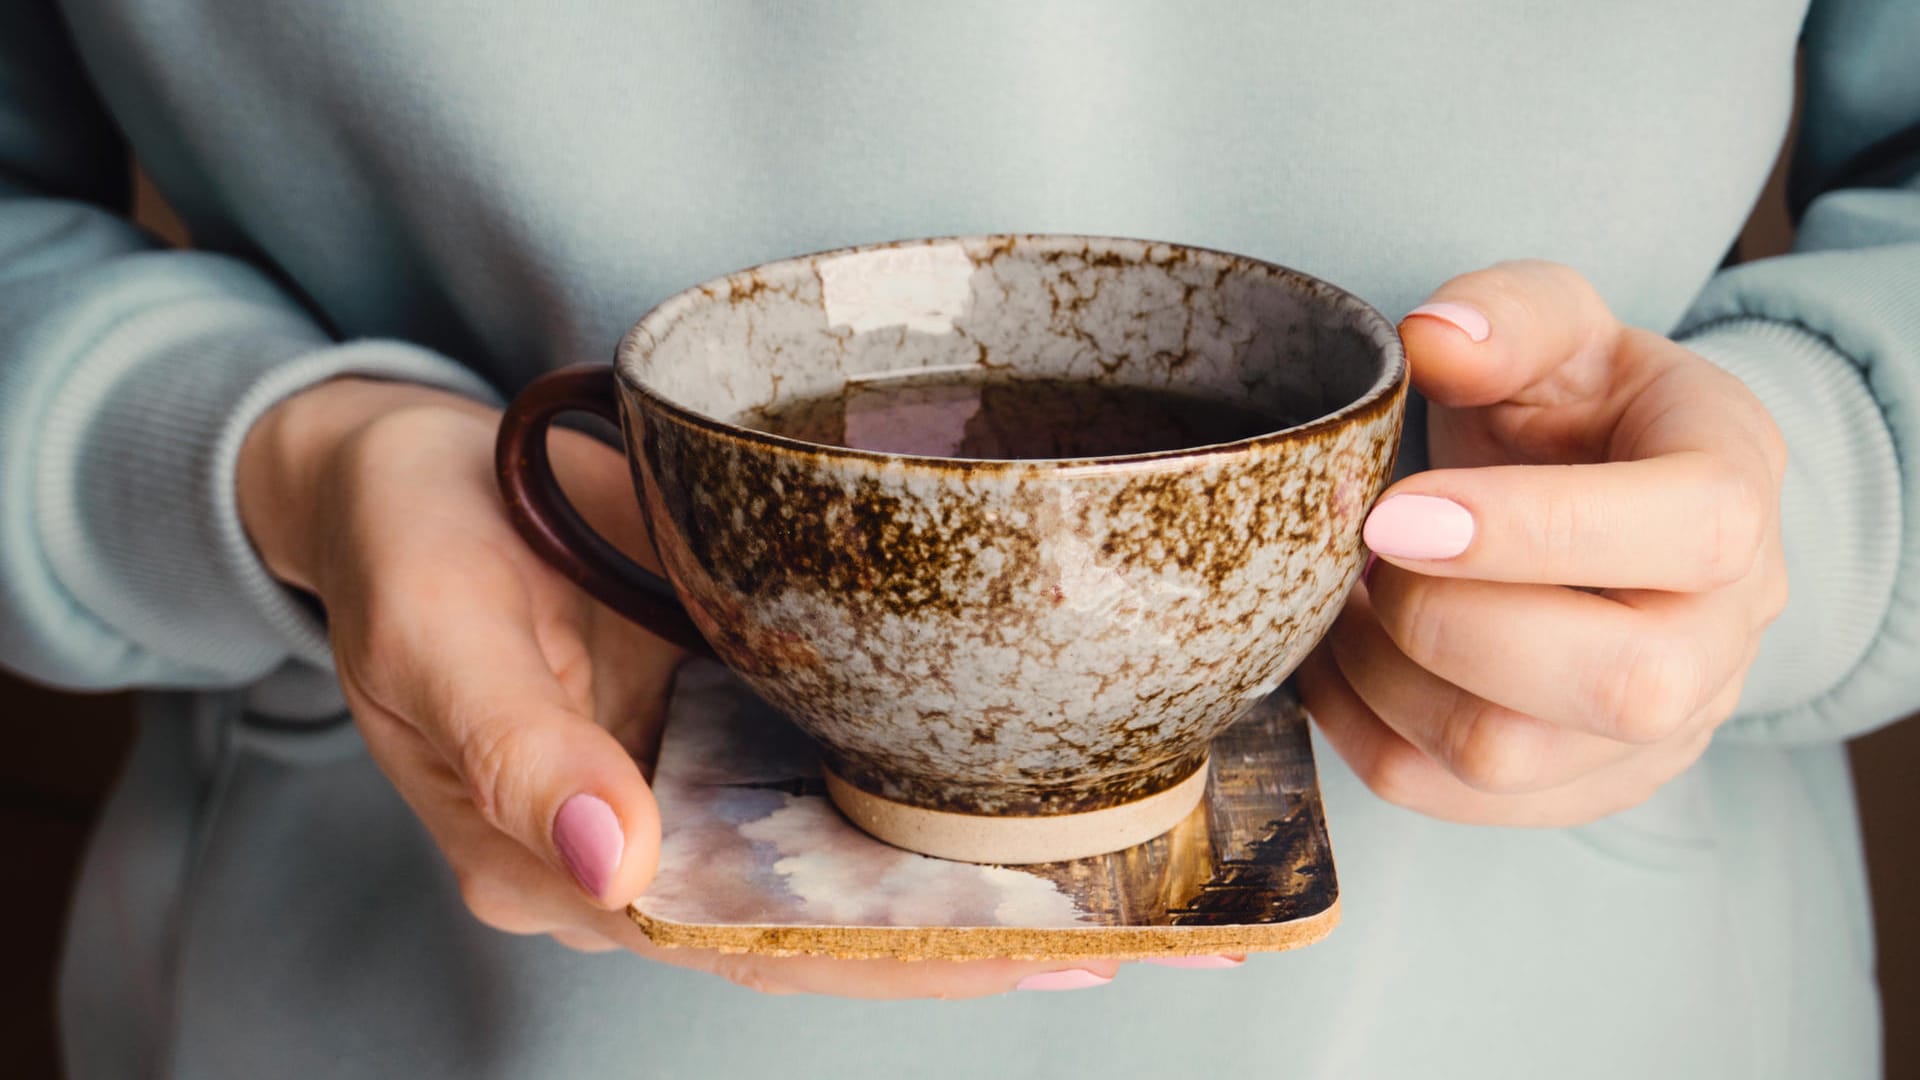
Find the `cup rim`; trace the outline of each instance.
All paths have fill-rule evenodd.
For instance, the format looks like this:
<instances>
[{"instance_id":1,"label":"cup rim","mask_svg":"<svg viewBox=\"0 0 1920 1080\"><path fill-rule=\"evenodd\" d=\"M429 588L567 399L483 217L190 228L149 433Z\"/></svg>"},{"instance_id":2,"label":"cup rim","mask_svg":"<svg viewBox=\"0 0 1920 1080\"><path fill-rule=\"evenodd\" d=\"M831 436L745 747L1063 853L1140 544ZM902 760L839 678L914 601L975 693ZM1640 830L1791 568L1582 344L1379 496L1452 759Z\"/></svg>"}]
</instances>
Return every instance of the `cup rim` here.
<instances>
[{"instance_id":1,"label":"cup rim","mask_svg":"<svg viewBox=\"0 0 1920 1080\"><path fill-rule=\"evenodd\" d=\"M1071 472L1085 470L1105 471L1231 454L1294 442L1366 419L1391 406L1408 381L1408 367L1397 329L1377 308L1349 291L1313 275L1252 256L1192 244L1118 236L1039 233L988 233L909 238L822 250L766 262L717 276L682 290L656 305L623 335L616 348L613 366L617 384L676 421L734 442L825 460L924 467ZM818 259L941 244L1030 247L1041 251L1067 249L1086 250L1122 244L1182 249L1267 270L1313 298L1345 313L1381 346L1382 370L1365 391L1337 409L1292 426L1231 441L1121 455L1067 458L975 458L877 451L806 441L722 420L682 404L650 388L628 373L627 358L659 344L677 321L698 304L714 300L714 289L744 274L789 269Z\"/></svg>"}]
</instances>

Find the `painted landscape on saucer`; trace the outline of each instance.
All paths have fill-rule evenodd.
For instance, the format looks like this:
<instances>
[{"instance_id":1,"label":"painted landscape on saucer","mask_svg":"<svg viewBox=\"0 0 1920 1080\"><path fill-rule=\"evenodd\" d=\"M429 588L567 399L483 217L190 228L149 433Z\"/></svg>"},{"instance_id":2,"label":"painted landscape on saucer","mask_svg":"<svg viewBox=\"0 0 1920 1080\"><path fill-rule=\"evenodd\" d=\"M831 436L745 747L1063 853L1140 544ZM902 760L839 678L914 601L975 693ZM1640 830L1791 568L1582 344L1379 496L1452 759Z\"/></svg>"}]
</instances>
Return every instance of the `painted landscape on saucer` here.
<instances>
[{"instance_id":1,"label":"painted landscape on saucer","mask_svg":"<svg viewBox=\"0 0 1920 1080\"><path fill-rule=\"evenodd\" d=\"M1161 934L1126 938L1142 954L1169 951L1168 942L1214 943L1221 929L1301 925L1299 934L1249 933L1247 948L1281 948L1316 939L1337 919L1337 891L1304 716L1289 690L1279 691L1215 741L1208 795L1184 823L1156 840L1111 855L1024 867L981 866L919 856L876 841L847 822L826 797L814 746L806 736L717 665L696 662L682 671L653 780L663 819L663 849L657 877L632 914L661 943L769 951L849 954L964 955L1035 951L1034 941L1134 930Z\"/></svg>"}]
</instances>

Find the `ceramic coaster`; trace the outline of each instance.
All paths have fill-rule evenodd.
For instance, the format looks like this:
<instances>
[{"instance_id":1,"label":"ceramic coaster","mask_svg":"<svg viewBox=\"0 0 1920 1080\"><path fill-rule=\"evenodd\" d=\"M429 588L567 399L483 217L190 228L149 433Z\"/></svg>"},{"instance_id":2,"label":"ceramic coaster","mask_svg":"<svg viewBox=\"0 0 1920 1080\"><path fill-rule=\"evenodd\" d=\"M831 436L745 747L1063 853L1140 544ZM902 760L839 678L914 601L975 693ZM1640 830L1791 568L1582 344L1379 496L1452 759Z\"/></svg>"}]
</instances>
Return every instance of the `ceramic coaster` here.
<instances>
[{"instance_id":1,"label":"ceramic coaster","mask_svg":"<svg viewBox=\"0 0 1920 1080\"><path fill-rule=\"evenodd\" d=\"M629 913L656 944L742 952L920 959L1145 957L1283 950L1316 942L1339 922L1338 890L1304 713L1285 687L1214 741L1207 789L1198 806L1170 833L1117 853L1064 862L1007 867L952 862L908 853L871 838L848 822L830 803L813 743L722 668L702 661L684 668L669 714L654 780L664 829L658 876Z\"/></svg>"}]
</instances>

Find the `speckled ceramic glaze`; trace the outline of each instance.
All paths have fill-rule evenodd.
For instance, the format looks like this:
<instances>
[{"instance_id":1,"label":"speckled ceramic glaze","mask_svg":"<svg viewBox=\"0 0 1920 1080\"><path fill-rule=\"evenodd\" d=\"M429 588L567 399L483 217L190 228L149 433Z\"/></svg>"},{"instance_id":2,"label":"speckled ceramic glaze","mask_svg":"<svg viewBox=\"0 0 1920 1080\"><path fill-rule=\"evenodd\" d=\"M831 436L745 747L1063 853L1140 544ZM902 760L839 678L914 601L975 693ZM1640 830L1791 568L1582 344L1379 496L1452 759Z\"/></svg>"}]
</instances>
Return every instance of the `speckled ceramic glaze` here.
<instances>
[{"instance_id":1,"label":"speckled ceramic glaze","mask_svg":"<svg viewBox=\"0 0 1920 1080\"><path fill-rule=\"evenodd\" d=\"M1027 862L1082 856L1144 840L1180 820L1200 796L1208 741L1278 686L1328 627L1361 565L1361 520L1391 473L1405 396L1406 368L1394 327L1359 299L1295 271L1218 252L1126 240L1022 235L904 243L787 260L700 286L666 301L629 332L617 354L617 399L636 480L671 587L700 641L821 743L835 800L861 825L903 846L974 861ZM798 442L737 424L777 403L834 392L853 380L973 366L1010 378L1046 376L1307 406L1315 421L1236 443L1092 460L969 460L877 453ZM539 509L521 516L528 536L563 565L604 558ZM503 431L502 476L525 475L524 437L510 449ZM589 407L560 393L545 408Z\"/></svg>"}]
</instances>

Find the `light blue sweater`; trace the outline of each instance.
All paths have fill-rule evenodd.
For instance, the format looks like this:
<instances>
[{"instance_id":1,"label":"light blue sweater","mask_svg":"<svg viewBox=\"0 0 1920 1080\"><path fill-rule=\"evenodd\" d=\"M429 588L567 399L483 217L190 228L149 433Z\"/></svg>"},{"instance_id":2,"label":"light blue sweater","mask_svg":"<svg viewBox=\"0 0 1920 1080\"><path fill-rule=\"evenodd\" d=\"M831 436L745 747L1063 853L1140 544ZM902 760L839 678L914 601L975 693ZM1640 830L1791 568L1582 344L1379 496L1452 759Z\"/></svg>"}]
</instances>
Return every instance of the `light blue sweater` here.
<instances>
[{"instance_id":1,"label":"light blue sweater","mask_svg":"<svg viewBox=\"0 0 1920 1080\"><path fill-rule=\"evenodd\" d=\"M731 1L486 5L362 0L0 0L0 663L56 685L178 688L150 698L141 746L91 852L62 989L70 1063L78 1076L169 1075L567 1075L605 1066L640 1074L1191 1075L1207 1067L1288 1075L1870 1075L1877 1051L1870 939L1847 777L1836 743L1920 703L1920 5L1900 0L1655 0L1277 5L1035 3L767 5ZM1794 600L1765 643L1737 718L1701 763L1646 806L1579 830L1525 832L1449 827L1383 806L1320 748L1347 922L1328 943L1215 976L1132 968L1111 988L1038 1000L887 1006L769 999L625 957L584 958L473 925L432 849L339 715L322 624L252 556L233 507L232 468L241 437L265 408L313 382L351 371L505 394L552 365L607 357L619 332L661 297L718 273L797 252L905 236L1015 230L1141 235L1241 251L1327 276L1398 316L1451 274L1517 255L1570 262L1632 323L1674 334L1745 380L1775 413L1793 452L1783 514ZM1807 102L1794 191L1804 214L1794 255L1716 272L1770 167L1790 113L1796 40L1805 43ZM127 142L186 220L198 251L163 251L125 220Z\"/></svg>"}]
</instances>

